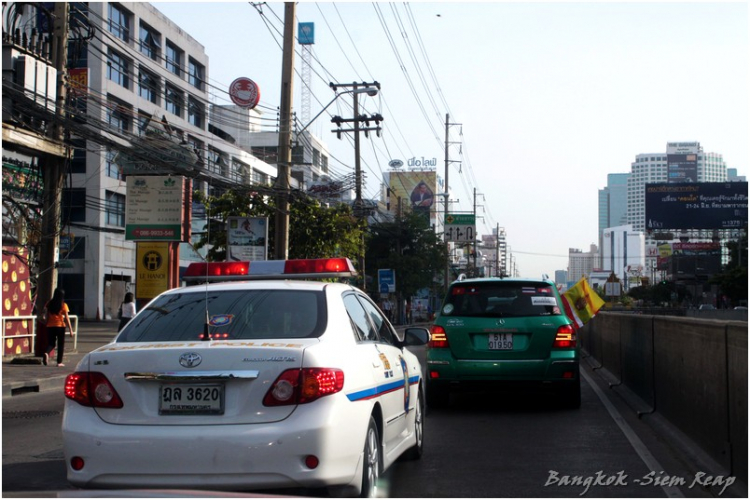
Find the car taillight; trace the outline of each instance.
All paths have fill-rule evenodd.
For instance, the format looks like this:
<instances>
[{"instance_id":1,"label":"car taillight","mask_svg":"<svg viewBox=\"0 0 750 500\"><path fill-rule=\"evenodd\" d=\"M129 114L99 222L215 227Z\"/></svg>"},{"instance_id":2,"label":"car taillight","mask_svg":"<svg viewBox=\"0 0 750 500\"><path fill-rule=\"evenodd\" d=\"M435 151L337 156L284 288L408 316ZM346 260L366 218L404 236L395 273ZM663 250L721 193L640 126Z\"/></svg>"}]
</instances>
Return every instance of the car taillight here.
<instances>
[{"instance_id":1,"label":"car taillight","mask_svg":"<svg viewBox=\"0 0 750 500\"><path fill-rule=\"evenodd\" d=\"M553 348L575 348L577 339L576 333L572 325L563 325L558 328L555 339L553 344Z\"/></svg>"},{"instance_id":2,"label":"car taillight","mask_svg":"<svg viewBox=\"0 0 750 500\"><path fill-rule=\"evenodd\" d=\"M448 348L449 345L445 329L442 326L432 325L430 331L431 336L428 344L428 348Z\"/></svg>"},{"instance_id":3,"label":"car taillight","mask_svg":"<svg viewBox=\"0 0 750 500\"><path fill-rule=\"evenodd\" d=\"M263 402L264 406L278 406L302 404L309 403L322 397L337 393L342 390L344 383L344 373L341 369L323 368L307 368L305 369L289 369L282 373L276 380L265 396Z\"/></svg>"},{"instance_id":4,"label":"car taillight","mask_svg":"<svg viewBox=\"0 0 750 500\"><path fill-rule=\"evenodd\" d=\"M66 397L84 406L108 408L123 408L123 403L116 391L108 380L102 373L94 372L76 372L67 376L65 381L64 392Z\"/></svg>"}]
</instances>

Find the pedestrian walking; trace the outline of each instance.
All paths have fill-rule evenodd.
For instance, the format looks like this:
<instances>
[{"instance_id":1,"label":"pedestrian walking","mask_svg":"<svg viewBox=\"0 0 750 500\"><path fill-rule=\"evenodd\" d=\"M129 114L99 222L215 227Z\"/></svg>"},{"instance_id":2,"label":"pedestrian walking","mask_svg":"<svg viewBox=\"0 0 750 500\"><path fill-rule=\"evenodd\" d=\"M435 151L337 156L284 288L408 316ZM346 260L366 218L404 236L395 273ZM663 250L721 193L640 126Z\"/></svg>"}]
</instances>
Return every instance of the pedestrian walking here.
<instances>
[{"instance_id":1,"label":"pedestrian walking","mask_svg":"<svg viewBox=\"0 0 750 500\"><path fill-rule=\"evenodd\" d=\"M45 306L44 317L46 324L48 335L48 345L44 355L43 361L44 365L48 365L51 352L57 348L57 367L64 367L63 360L65 341L65 333L66 325L72 337L74 333L69 316L69 309L64 300L65 295L64 290L58 287L54 291L52 299Z\"/></svg>"},{"instance_id":2,"label":"pedestrian walking","mask_svg":"<svg viewBox=\"0 0 750 500\"><path fill-rule=\"evenodd\" d=\"M131 291L125 294L124 300L120 307L119 311L118 316L120 320L118 328L118 332L122 330L127 323L136 315L136 306L134 300L134 295Z\"/></svg>"}]
</instances>

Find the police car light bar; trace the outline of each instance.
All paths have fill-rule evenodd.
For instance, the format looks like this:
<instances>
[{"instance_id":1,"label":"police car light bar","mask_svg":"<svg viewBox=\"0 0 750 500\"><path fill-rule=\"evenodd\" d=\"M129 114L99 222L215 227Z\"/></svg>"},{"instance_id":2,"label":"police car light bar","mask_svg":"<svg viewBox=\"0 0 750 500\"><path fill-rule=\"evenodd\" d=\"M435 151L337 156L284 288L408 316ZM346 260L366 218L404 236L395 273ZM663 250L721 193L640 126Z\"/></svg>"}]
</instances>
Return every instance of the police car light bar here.
<instances>
[{"instance_id":1,"label":"police car light bar","mask_svg":"<svg viewBox=\"0 0 750 500\"><path fill-rule=\"evenodd\" d=\"M191 263L182 278L188 283L205 282L241 281L256 279L293 279L312 278L353 277L357 274L351 261L347 258L330 258L326 259L304 259L288 260L229 262Z\"/></svg>"}]
</instances>

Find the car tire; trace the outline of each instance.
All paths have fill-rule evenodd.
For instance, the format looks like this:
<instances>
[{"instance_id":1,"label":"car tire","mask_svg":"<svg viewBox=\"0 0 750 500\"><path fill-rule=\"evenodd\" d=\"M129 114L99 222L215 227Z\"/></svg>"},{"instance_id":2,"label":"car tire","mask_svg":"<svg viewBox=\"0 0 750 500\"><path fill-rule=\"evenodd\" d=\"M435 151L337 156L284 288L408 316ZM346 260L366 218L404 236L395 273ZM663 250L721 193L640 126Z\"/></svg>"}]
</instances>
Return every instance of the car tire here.
<instances>
[{"instance_id":1,"label":"car tire","mask_svg":"<svg viewBox=\"0 0 750 500\"><path fill-rule=\"evenodd\" d=\"M574 409L579 409L581 406L581 388L580 375L574 382L566 383L562 390L560 395L562 404L565 408Z\"/></svg>"},{"instance_id":2,"label":"car tire","mask_svg":"<svg viewBox=\"0 0 750 500\"><path fill-rule=\"evenodd\" d=\"M444 387L439 384L427 382L426 391L427 406L437 409L447 407L449 404L450 398L450 394L447 387Z\"/></svg>"},{"instance_id":3,"label":"car tire","mask_svg":"<svg viewBox=\"0 0 750 500\"><path fill-rule=\"evenodd\" d=\"M366 435L363 457L364 462L363 466L362 485L360 497L365 498L373 498L377 497L377 487L381 469L380 460L381 450L378 429L374 418L371 416Z\"/></svg>"},{"instance_id":4,"label":"car tire","mask_svg":"<svg viewBox=\"0 0 750 500\"><path fill-rule=\"evenodd\" d=\"M414 410L415 414L414 432L416 439L415 445L405 452L403 456L404 460L418 460L423 456L424 436L424 398L421 390L419 389L417 403Z\"/></svg>"}]
</instances>

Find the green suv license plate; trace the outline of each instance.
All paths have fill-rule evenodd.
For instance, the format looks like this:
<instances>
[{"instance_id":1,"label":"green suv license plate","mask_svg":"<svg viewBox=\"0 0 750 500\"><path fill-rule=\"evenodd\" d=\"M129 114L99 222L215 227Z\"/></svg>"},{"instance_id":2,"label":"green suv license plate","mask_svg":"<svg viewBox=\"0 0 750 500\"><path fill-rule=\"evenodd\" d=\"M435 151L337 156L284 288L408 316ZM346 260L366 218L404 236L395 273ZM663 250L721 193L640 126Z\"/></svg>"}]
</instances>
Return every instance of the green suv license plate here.
<instances>
[{"instance_id":1,"label":"green suv license plate","mask_svg":"<svg viewBox=\"0 0 750 500\"><path fill-rule=\"evenodd\" d=\"M510 333L491 333L488 337L488 346L489 350L513 350L513 335Z\"/></svg>"}]
</instances>

